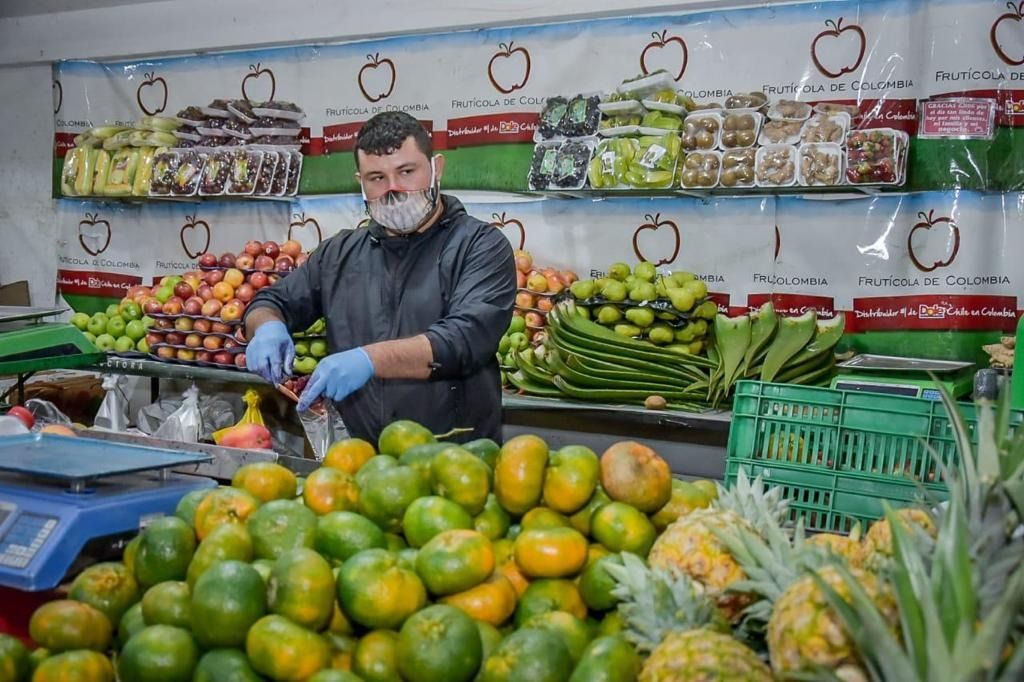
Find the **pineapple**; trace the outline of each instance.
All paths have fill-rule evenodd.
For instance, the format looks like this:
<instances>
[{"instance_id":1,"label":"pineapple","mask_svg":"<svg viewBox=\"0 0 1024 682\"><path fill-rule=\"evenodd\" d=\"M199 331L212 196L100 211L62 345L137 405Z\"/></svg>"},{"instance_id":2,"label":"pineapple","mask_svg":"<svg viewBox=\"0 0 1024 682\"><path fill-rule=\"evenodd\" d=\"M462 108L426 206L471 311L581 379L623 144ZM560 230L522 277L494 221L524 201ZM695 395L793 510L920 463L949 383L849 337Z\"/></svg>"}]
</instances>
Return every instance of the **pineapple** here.
<instances>
[{"instance_id":1,"label":"pineapple","mask_svg":"<svg viewBox=\"0 0 1024 682\"><path fill-rule=\"evenodd\" d=\"M656 540L648 556L650 567L664 569L674 567L697 582L732 621L736 621L745 607L751 603L752 597L743 593L729 590L730 586L746 578L743 570L719 538L716 531L731 528L740 528L756 532L772 522L776 523L786 515L787 503L780 498L781 490L775 489L766 493L759 477L752 484L741 469L736 486L730 490L720 490L718 499L710 508L697 510L675 520Z\"/></svg>"},{"instance_id":2,"label":"pineapple","mask_svg":"<svg viewBox=\"0 0 1024 682\"><path fill-rule=\"evenodd\" d=\"M885 518L871 525L864 540L864 563L874 568L880 567L882 563L892 557L892 533L890 521ZM932 538L936 536L936 529L935 522L927 511L917 508L904 508L896 511L895 516L905 528L916 527Z\"/></svg>"},{"instance_id":3,"label":"pineapple","mask_svg":"<svg viewBox=\"0 0 1024 682\"><path fill-rule=\"evenodd\" d=\"M728 626L723 616L695 582L676 568L652 569L645 566L642 560L632 554L622 553L622 566L612 565L607 569L618 584L612 592L621 599L618 609L627 624L625 636L641 652L648 655L638 678L638 682L772 682L770 669L753 651L728 635Z\"/></svg>"},{"instance_id":4,"label":"pineapple","mask_svg":"<svg viewBox=\"0 0 1024 682\"><path fill-rule=\"evenodd\" d=\"M819 547L825 551L842 559L850 566L859 568L863 565L865 550L860 535L860 525L856 524L849 535L844 535L828 533L821 533L813 535L807 539L808 544Z\"/></svg>"}]
</instances>

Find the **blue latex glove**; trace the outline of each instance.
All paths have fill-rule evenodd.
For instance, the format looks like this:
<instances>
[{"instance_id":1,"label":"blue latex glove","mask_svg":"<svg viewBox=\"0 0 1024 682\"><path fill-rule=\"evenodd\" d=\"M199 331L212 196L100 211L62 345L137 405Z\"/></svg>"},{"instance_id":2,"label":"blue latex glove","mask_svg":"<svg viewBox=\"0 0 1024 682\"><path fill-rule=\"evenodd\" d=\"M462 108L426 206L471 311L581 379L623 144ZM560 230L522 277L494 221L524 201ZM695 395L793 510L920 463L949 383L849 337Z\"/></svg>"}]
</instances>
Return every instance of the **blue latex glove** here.
<instances>
[{"instance_id":1,"label":"blue latex glove","mask_svg":"<svg viewBox=\"0 0 1024 682\"><path fill-rule=\"evenodd\" d=\"M246 364L248 369L275 385L279 384L291 375L295 352L290 333L284 323L277 321L269 321L259 326L255 334L246 347Z\"/></svg>"},{"instance_id":2,"label":"blue latex glove","mask_svg":"<svg viewBox=\"0 0 1024 682\"><path fill-rule=\"evenodd\" d=\"M328 356L319 362L309 382L302 393L297 407L298 411L304 411L321 395L333 401L340 401L366 384L374 375L375 369L369 356L363 348L357 348Z\"/></svg>"}]
</instances>

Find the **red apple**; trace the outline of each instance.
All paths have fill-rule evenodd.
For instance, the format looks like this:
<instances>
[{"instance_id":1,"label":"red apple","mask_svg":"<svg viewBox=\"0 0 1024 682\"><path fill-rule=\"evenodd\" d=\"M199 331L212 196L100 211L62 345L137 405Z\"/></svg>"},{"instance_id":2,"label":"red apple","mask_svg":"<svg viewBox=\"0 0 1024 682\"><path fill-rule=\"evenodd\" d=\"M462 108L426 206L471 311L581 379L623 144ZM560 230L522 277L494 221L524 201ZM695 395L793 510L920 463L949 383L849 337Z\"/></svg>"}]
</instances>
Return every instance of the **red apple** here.
<instances>
[{"instance_id":1,"label":"red apple","mask_svg":"<svg viewBox=\"0 0 1024 682\"><path fill-rule=\"evenodd\" d=\"M224 340L222 337L214 335L209 335L201 338L201 343L204 348L210 351L218 351L224 344Z\"/></svg>"},{"instance_id":2,"label":"red apple","mask_svg":"<svg viewBox=\"0 0 1024 682\"><path fill-rule=\"evenodd\" d=\"M275 261L275 270L278 272L290 272L295 267L293 258L286 255L280 255Z\"/></svg>"},{"instance_id":3,"label":"red apple","mask_svg":"<svg viewBox=\"0 0 1024 682\"><path fill-rule=\"evenodd\" d=\"M535 298L531 293L524 291L518 291L515 297L515 306L522 308L535 308Z\"/></svg>"},{"instance_id":4,"label":"red apple","mask_svg":"<svg viewBox=\"0 0 1024 682\"><path fill-rule=\"evenodd\" d=\"M147 344L152 347L153 346L164 342L164 335L158 333L150 332L146 334L145 339Z\"/></svg>"},{"instance_id":5,"label":"red apple","mask_svg":"<svg viewBox=\"0 0 1024 682\"><path fill-rule=\"evenodd\" d=\"M203 346L204 342L204 337L197 333L190 333L185 337L184 344L190 348L197 348Z\"/></svg>"},{"instance_id":6,"label":"red apple","mask_svg":"<svg viewBox=\"0 0 1024 682\"><path fill-rule=\"evenodd\" d=\"M213 286L220 282L224 280L224 274L225 274L223 270L211 270L206 273L204 277L205 282L209 285Z\"/></svg>"},{"instance_id":7,"label":"red apple","mask_svg":"<svg viewBox=\"0 0 1024 682\"><path fill-rule=\"evenodd\" d=\"M558 274L553 273L546 276L547 284L547 291L553 294L557 294L561 292L565 286L564 282Z\"/></svg>"},{"instance_id":8,"label":"red apple","mask_svg":"<svg viewBox=\"0 0 1024 682\"><path fill-rule=\"evenodd\" d=\"M553 308L554 304L554 298L550 297L543 296L538 298L536 308L543 312L548 312Z\"/></svg>"},{"instance_id":9,"label":"red apple","mask_svg":"<svg viewBox=\"0 0 1024 682\"><path fill-rule=\"evenodd\" d=\"M235 290L236 297L243 302L249 302L255 295L256 291L252 284L248 283L243 283Z\"/></svg>"},{"instance_id":10,"label":"red apple","mask_svg":"<svg viewBox=\"0 0 1024 682\"><path fill-rule=\"evenodd\" d=\"M291 256L294 260L302 251L302 246L298 241L289 239L280 246L280 253Z\"/></svg>"},{"instance_id":11,"label":"red apple","mask_svg":"<svg viewBox=\"0 0 1024 682\"><path fill-rule=\"evenodd\" d=\"M249 275L248 281L256 291L269 285L269 279L267 274L263 272L255 272Z\"/></svg>"},{"instance_id":12,"label":"red apple","mask_svg":"<svg viewBox=\"0 0 1024 682\"><path fill-rule=\"evenodd\" d=\"M212 286L203 282L197 290L197 294L203 301L207 301L213 299L213 293Z\"/></svg>"},{"instance_id":13,"label":"red apple","mask_svg":"<svg viewBox=\"0 0 1024 682\"><path fill-rule=\"evenodd\" d=\"M185 281L181 281L176 284L174 288L174 294L183 300L190 298L195 294L193 287Z\"/></svg>"},{"instance_id":14,"label":"red apple","mask_svg":"<svg viewBox=\"0 0 1024 682\"><path fill-rule=\"evenodd\" d=\"M232 334L232 326L225 323L221 321L215 321L212 325L212 332L219 334Z\"/></svg>"},{"instance_id":15,"label":"red apple","mask_svg":"<svg viewBox=\"0 0 1024 682\"><path fill-rule=\"evenodd\" d=\"M195 360L196 356L196 351L189 349L178 349L176 353L177 359L182 361L191 362Z\"/></svg>"},{"instance_id":16,"label":"red apple","mask_svg":"<svg viewBox=\"0 0 1024 682\"><path fill-rule=\"evenodd\" d=\"M196 361L201 362L212 362L213 353L204 350L196 352Z\"/></svg>"},{"instance_id":17,"label":"red apple","mask_svg":"<svg viewBox=\"0 0 1024 682\"><path fill-rule=\"evenodd\" d=\"M190 315L201 315L202 307L204 303L203 299L197 296L193 296L186 300L183 305L183 313Z\"/></svg>"},{"instance_id":18,"label":"red apple","mask_svg":"<svg viewBox=\"0 0 1024 682\"><path fill-rule=\"evenodd\" d=\"M165 318L158 318L155 322L155 327L162 330L171 329L173 328L173 321L169 319Z\"/></svg>"},{"instance_id":19,"label":"red apple","mask_svg":"<svg viewBox=\"0 0 1024 682\"><path fill-rule=\"evenodd\" d=\"M217 261L219 265L224 268L231 268L235 266L235 255L230 252L224 252Z\"/></svg>"},{"instance_id":20,"label":"red apple","mask_svg":"<svg viewBox=\"0 0 1024 682\"><path fill-rule=\"evenodd\" d=\"M184 345L185 334L180 332L174 331L169 331L165 337L165 341L167 344L177 346Z\"/></svg>"},{"instance_id":21,"label":"red apple","mask_svg":"<svg viewBox=\"0 0 1024 682\"><path fill-rule=\"evenodd\" d=\"M125 298L133 300L150 293L150 288L144 285L133 285L126 290Z\"/></svg>"},{"instance_id":22,"label":"red apple","mask_svg":"<svg viewBox=\"0 0 1024 682\"><path fill-rule=\"evenodd\" d=\"M517 269L516 273L517 281L517 288L525 288L527 283L527 274Z\"/></svg>"},{"instance_id":23,"label":"red apple","mask_svg":"<svg viewBox=\"0 0 1024 682\"><path fill-rule=\"evenodd\" d=\"M517 270L524 273L528 273L532 267L532 258L528 251L516 250L514 256Z\"/></svg>"},{"instance_id":24,"label":"red apple","mask_svg":"<svg viewBox=\"0 0 1024 682\"><path fill-rule=\"evenodd\" d=\"M201 314L208 317L216 317L220 313L222 306L221 301L215 298L206 301L202 307Z\"/></svg>"},{"instance_id":25,"label":"red apple","mask_svg":"<svg viewBox=\"0 0 1024 682\"><path fill-rule=\"evenodd\" d=\"M202 254L199 259L199 265L204 268L211 268L217 266L217 258L214 254L206 252Z\"/></svg>"},{"instance_id":26,"label":"red apple","mask_svg":"<svg viewBox=\"0 0 1024 682\"><path fill-rule=\"evenodd\" d=\"M233 339L223 339L223 346L225 350L231 350L239 347L238 342Z\"/></svg>"},{"instance_id":27,"label":"red apple","mask_svg":"<svg viewBox=\"0 0 1024 682\"><path fill-rule=\"evenodd\" d=\"M263 248L262 250L263 254L271 258L275 258L279 255L280 251L280 247L276 242L268 240L268 241L263 243Z\"/></svg>"},{"instance_id":28,"label":"red apple","mask_svg":"<svg viewBox=\"0 0 1024 682\"><path fill-rule=\"evenodd\" d=\"M195 320L193 327L194 331L205 334L212 332L212 321L203 318L199 318Z\"/></svg>"},{"instance_id":29,"label":"red apple","mask_svg":"<svg viewBox=\"0 0 1024 682\"><path fill-rule=\"evenodd\" d=\"M221 318L226 322L236 321L241 319L244 309L239 303L229 302L221 308Z\"/></svg>"},{"instance_id":30,"label":"red apple","mask_svg":"<svg viewBox=\"0 0 1024 682\"><path fill-rule=\"evenodd\" d=\"M255 257L263 252L263 244L256 240L250 240L245 244L244 251L249 256Z\"/></svg>"},{"instance_id":31,"label":"red apple","mask_svg":"<svg viewBox=\"0 0 1024 682\"><path fill-rule=\"evenodd\" d=\"M183 303L181 299L176 297L173 297L162 305L162 313L168 315L174 315L181 314L183 307Z\"/></svg>"},{"instance_id":32,"label":"red apple","mask_svg":"<svg viewBox=\"0 0 1024 682\"><path fill-rule=\"evenodd\" d=\"M255 269L268 272L274 269L275 262L273 257L266 255L261 255L256 258L254 264Z\"/></svg>"},{"instance_id":33,"label":"red apple","mask_svg":"<svg viewBox=\"0 0 1024 682\"><path fill-rule=\"evenodd\" d=\"M162 304L155 298L147 298L142 305L144 311L146 315L160 314L162 311Z\"/></svg>"},{"instance_id":34,"label":"red apple","mask_svg":"<svg viewBox=\"0 0 1024 682\"><path fill-rule=\"evenodd\" d=\"M233 359L230 353L223 351L221 351L213 355L212 361L217 364L226 365L233 365L234 363Z\"/></svg>"},{"instance_id":35,"label":"red apple","mask_svg":"<svg viewBox=\"0 0 1024 682\"><path fill-rule=\"evenodd\" d=\"M246 358L245 353L239 353L235 355L235 366L242 369L246 368Z\"/></svg>"},{"instance_id":36,"label":"red apple","mask_svg":"<svg viewBox=\"0 0 1024 682\"><path fill-rule=\"evenodd\" d=\"M295 257L295 261L296 267L301 266L307 262L309 256L305 253L301 253Z\"/></svg>"},{"instance_id":37,"label":"red apple","mask_svg":"<svg viewBox=\"0 0 1024 682\"><path fill-rule=\"evenodd\" d=\"M242 270L249 270L253 269L255 261L255 257L247 253L243 253L236 258L235 267Z\"/></svg>"},{"instance_id":38,"label":"red apple","mask_svg":"<svg viewBox=\"0 0 1024 682\"><path fill-rule=\"evenodd\" d=\"M537 327L535 328L543 327L545 323L545 317L540 313L531 311L526 313L525 318L526 325L529 327Z\"/></svg>"},{"instance_id":39,"label":"red apple","mask_svg":"<svg viewBox=\"0 0 1024 682\"><path fill-rule=\"evenodd\" d=\"M225 281L221 281L213 286L213 290L214 298L224 303L226 303L234 297L234 287Z\"/></svg>"},{"instance_id":40,"label":"red apple","mask_svg":"<svg viewBox=\"0 0 1024 682\"><path fill-rule=\"evenodd\" d=\"M176 349L165 346L160 346L156 351L158 357L162 359L175 359L177 354Z\"/></svg>"},{"instance_id":41,"label":"red apple","mask_svg":"<svg viewBox=\"0 0 1024 682\"><path fill-rule=\"evenodd\" d=\"M177 318L174 323L174 328L179 331L186 332L192 331L194 326L194 320L189 317L182 316Z\"/></svg>"},{"instance_id":42,"label":"red apple","mask_svg":"<svg viewBox=\"0 0 1024 682\"><path fill-rule=\"evenodd\" d=\"M246 344L246 338L245 333L244 326L239 326L234 334L234 338L241 344Z\"/></svg>"}]
</instances>

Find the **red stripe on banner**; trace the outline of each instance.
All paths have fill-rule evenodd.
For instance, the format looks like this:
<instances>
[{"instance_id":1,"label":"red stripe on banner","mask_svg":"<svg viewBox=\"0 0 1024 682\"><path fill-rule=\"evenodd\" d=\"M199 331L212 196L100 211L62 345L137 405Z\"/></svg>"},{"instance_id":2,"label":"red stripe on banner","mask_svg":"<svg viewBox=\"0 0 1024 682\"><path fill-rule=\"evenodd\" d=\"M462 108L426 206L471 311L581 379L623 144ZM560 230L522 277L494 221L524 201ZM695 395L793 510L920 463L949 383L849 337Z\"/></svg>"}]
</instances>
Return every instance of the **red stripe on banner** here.
<instances>
[{"instance_id":1,"label":"red stripe on banner","mask_svg":"<svg viewBox=\"0 0 1024 682\"><path fill-rule=\"evenodd\" d=\"M305 127L300 129L299 140L301 146L300 150L303 155L311 155L311 135L310 128Z\"/></svg>"},{"instance_id":2,"label":"red stripe on banner","mask_svg":"<svg viewBox=\"0 0 1024 682\"><path fill-rule=\"evenodd\" d=\"M818 317L829 319L835 316L836 312L834 305L834 299L830 297L811 295L779 293L771 294L751 294L747 296L748 312L753 312L766 302L771 301L777 314L785 316L799 316L811 309L816 310Z\"/></svg>"},{"instance_id":3,"label":"red stripe on banner","mask_svg":"<svg viewBox=\"0 0 1024 682\"><path fill-rule=\"evenodd\" d=\"M55 155L60 158L64 157L68 151L74 147L74 139L77 135L74 133L55 133L54 144Z\"/></svg>"},{"instance_id":4,"label":"red stripe on banner","mask_svg":"<svg viewBox=\"0 0 1024 682\"><path fill-rule=\"evenodd\" d=\"M1024 90L1011 90L979 89L944 93L932 96L932 99L951 97L962 97L994 99L997 103L996 121L998 125L1010 127L1024 127Z\"/></svg>"},{"instance_id":5,"label":"red stripe on banner","mask_svg":"<svg viewBox=\"0 0 1024 682\"><path fill-rule=\"evenodd\" d=\"M730 294L726 293L713 292L709 292L706 297L715 302L718 308L718 311L723 314L729 314L731 309L730 306Z\"/></svg>"},{"instance_id":6,"label":"red stripe on banner","mask_svg":"<svg viewBox=\"0 0 1024 682\"><path fill-rule=\"evenodd\" d=\"M323 127L323 138L321 144L322 153L350 152L355 148L356 138L365 121L328 125ZM420 120L421 125L432 135L435 148L441 148L436 143L437 133L433 132L433 121Z\"/></svg>"},{"instance_id":7,"label":"red stripe on banner","mask_svg":"<svg viewBox=\"0 0 1024 682\"><path fill-rule=\"evenodd\" d=\"M481 115L469 117L450 119L447 125L447 147L451 148L495 144L532 142L539 120L539 114L535 112L528 113L510 113Z\"/></svg>"},{"instance_id":8,"label":"red stripe on banner","mask_svg":"<svg viewBox=\"0 0 1024 682\"><path fill-rule=\"evenodd\" d=\"M129 287L143 283L141 277L128 275L100 272L74 271L60 269L58 273L58 291L65 294L102 296L107 297L122 297Z\"/></svg>"},{"instance_id":9,"label":"red stripe on banner","mask_svg":"<svg viewBox=\"0 0 1024 682\"><path fill-rule=\"evenodd\" d=\"M1016 296L961 295L911 295L907 296L857 298L853 302L856 331L908 330L938 330L1011 331L1015 329L1018 312Z\"/></svg>"},{"instance_id":10,"label":"red stripe on banner","mask_svg":"<svg viewBox=\"0 0 1024 682\"><path fill-rule=\"evenodd\" d=\"M853 122L853 128L859 129L880 128L892 128L904 131L911 135L915 134L918 126L917 105L917 99L882 98L884 99L867 99L823 100L812 102L812 104L825 103L859 106L859 115Z\"/></svg>"}]
</instances>

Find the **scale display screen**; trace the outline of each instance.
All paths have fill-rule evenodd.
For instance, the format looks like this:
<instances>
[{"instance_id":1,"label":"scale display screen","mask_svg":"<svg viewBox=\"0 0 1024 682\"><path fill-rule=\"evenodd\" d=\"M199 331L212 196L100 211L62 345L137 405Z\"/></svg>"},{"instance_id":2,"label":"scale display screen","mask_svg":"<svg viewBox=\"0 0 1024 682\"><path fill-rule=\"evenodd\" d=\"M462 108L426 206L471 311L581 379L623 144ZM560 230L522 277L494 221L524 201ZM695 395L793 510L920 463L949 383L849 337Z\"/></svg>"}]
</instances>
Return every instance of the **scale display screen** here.
<instances>
[{"instance_id":1,"label":"scale display screen","mask_svg":"<svg viewBox=\"0 0 1024 682\"><path fill-rule=\"evenodd\" d=\"M11 526L0 540L0 565L16 568L23 568L28 565L57 525L57 518L29 513L23 513L16 517ZM7 510L1 510L0 522L11 512Z\"/></svg>"}]
</instances>

